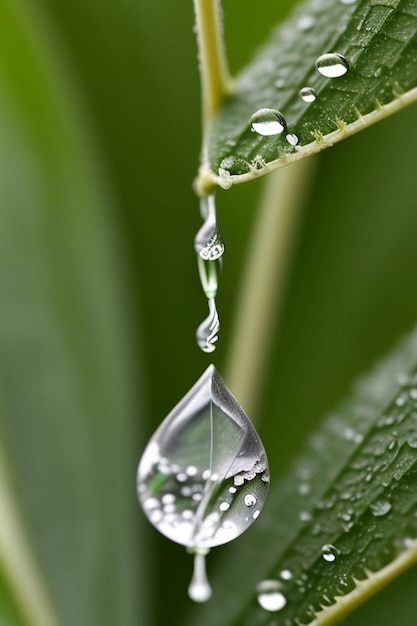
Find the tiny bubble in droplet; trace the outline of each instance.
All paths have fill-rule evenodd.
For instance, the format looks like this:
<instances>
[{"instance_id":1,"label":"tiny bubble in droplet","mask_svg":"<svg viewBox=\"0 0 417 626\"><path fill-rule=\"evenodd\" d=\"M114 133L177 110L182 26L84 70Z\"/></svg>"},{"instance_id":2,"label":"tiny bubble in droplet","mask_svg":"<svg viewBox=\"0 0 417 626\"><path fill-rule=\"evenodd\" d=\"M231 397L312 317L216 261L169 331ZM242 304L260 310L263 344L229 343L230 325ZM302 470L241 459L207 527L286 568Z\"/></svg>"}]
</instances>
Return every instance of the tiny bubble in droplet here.
<instances>
[{"instance_id":1,"label":"tiny bubble in droplet","mask_svg":"<svg viewBox=\"0 0 417 626\"><path fill-rule=\"evenodd\" d=\"M337 78L341 77L347 73L349 69L349 63L347 59L342 55L338 53L327 53L318 57L316 61L316 67L320 74L328 78Z\"/></svg>"},{"instance_id":2,"label":"tiny bubble in droplet","mask_svg":"<svg viewBox=\"0 0 417 626\"><path fill-rule=\"evenodd\" d=\"M247 507L252 507L256 504L257 500L255 496L252 494L246 494L244 498L244 502Z\"/></svg>"}]
</instances>

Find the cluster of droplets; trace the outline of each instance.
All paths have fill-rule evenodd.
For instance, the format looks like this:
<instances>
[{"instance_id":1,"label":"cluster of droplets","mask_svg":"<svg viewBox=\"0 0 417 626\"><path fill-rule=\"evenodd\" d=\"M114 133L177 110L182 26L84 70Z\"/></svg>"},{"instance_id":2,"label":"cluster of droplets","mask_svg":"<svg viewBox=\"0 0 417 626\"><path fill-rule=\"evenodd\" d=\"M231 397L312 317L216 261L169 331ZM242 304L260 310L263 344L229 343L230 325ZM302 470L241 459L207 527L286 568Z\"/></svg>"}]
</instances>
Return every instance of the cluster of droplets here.
<instances>
[{"instance_id":1,"label":"cluster of droplets","mask_svg":"<svg viewBox=\"0 0 417 626\"><path fill-rule=\"evenodd\" d=\"M215 351L220 325L215 299L217 293L219 276L222 268L222 258L224 251L224 244L217 223L214 196L208 196L201 199L200 210L204 222L197 234L194 241L194 247L197 257L199 274L202 287L208 301L209 315L199 326L196 333L197 344L204 352L209 353Z\"/></svg>"},{"instance_id":2,"label":"cluster of droplets","mask_svg":"<svg viewBox=\"0 0 417 626\"><path fill-rule=\"evenodd\" d=\"M284 116L279 110L271 108L260 108L251 116L251 125L252 131L257 133L262 136L273 136L285 134L286 139L289 144L294 147L298 144L299 138L295 133L288 132L288 127L287 122ZM349 62L344 56L335 52L324 54L318 57L315 63L317 71L323 76L327 78L340 78L348 72L349 68ZM309 86L305 86L299 92L299 96L305 103L311 103L316 100L317 94L314 88ZM276 86L281 85L281 81L277 81Z\"/></svg>"}]
</instances>

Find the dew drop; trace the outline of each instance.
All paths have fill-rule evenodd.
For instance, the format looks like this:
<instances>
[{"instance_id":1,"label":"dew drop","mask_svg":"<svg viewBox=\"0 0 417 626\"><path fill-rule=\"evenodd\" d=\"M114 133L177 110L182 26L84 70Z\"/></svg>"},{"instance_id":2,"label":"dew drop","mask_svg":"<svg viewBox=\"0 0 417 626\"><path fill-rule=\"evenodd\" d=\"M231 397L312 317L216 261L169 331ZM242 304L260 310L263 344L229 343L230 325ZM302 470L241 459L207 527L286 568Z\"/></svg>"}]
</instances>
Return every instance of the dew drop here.
<instances>
[{"instance_id":1,"label":"dew drop","mask_svg":"<svg viewBox=\"0 0 417 626\"><path fill-rule=\"evenodd\" d=\"M316 61L316 67L320 74L328 78L336 78L340 77L344 75L348 72L349 67L349 63L347 59L342 55L338 53L327 53L327 54L320 55Z\"/></svg>"},{"instance_id":2,"label":"dew drop","mask_svg":"<svg viewBox=\"0 0 417 626\"><path fill-rule=\"evenodd\" d=\"M298 143L299 139L297 135L293 133L290 133L286 135L286 139L289 144L293 146L296 146Z\"/></svg>"},{"instance_id":3,"label":"dew drop","mask_svg":"<svg viewBox=\"0 0 417 626\"><path fill-rule=\"evenodd\" d=\"M311 487L309 483L300 483L298 487L298 493L301 495L307 495L310 493Z\"/></svg>"},{"instance_id":4,"label":"dew drop","mask_svg":"<svg viewBox=\"0 0 417 626\"><path fill-rule=\"evenodd\" d=\"M327 562L333 562L336 560L338 553L337 549L333 545L329 544L325 544L322 548L322 558Z\"/></svg>"},{"instance_id":5,"label":"dew drop","mask_svg":"<svg viewBox=\"0 0 417 626\"><path fill-rule=\"evenodd\" d=\"M299 95L304 102L309 103L313 102L317 99L317 94L314 88L308 87L304 87L299 91Z\"/></svg>"},{"instance_id":6,"label":"dew drop","mask_svg":"<svg viewBox=\"0 0 417 626\"><path fill-rule=\"evenodd\" d=\"M299 520L305 523L309 522L313 519L312 518L311 514L307 511L301 511L299 514Z\"/></svg>"},{"instance_id":7,"label":"dew drop","mask_svg":"<svg viewBox=\"0 0 417 626\"><path fill-rule=\"evenodd\" d=\"M253 507L257 502L257 501L256 497L252 494L246 494L244 498L244 502L247 507Z\"/></svg>"},{"instance_id":8,"label":"dew drop","mask_svg":"<svg viewBox=\"0 0 417 626\"><path fill-rule=\"evenodd\" d=\"M281 590L281 584L275 580L263 580L257 587L257 597L259 605L264 609L271 612L275 612L284 608L287 602L285 597Z\"/></svg>"},{"instance_id":9,"label":"dew drop","mask_svg":"<svg viewBox=\"0 0 417 626\"><path fill-rule=\"evenodd\" d=\"M385 515L391 510L392 506L388 501L379 500L371 504L370 507L373 515L377 517L381 517Z\"/></svg>"},{"instance_id":10,"label":"dew drop","mask_svg":"<svg viewBox=\"0 0 417 626\"><path fill-rule=\"evenodd\" d=\"M271 136L280 134L286 130L286 121L283 115L278 110L266 108L262 108L254 113L251 118L251 126L253 131L263 136Z\"/></svg>"},{"instance_id":11,"label":"dew drop","mask_svg":"<svg viewBox=\"0 0 417 626\"><path fill-rule=\"evenodd\" d=\"M311 15L304 15L299 18L299 19L297 23L297 27L302 31L306 31L313 27L315 20L313 16Z\"/></svg>"},{"instance_id":12,"label":"dew drop","mask_svg":"<svg viewBox=\"0 0 417 626\"><path fill-rule=\"evenodd\" d=\"M283 580L287 580L287 581L292 579L293 575L291 571L287 569L285 569L281 571L280 576Z\"/></svg>"},{"instance_id":13,"label":"dew drop","mask_svg":"<svg viewBox=\"0 0 417 626\"><path fill-rule=\"evenodd\" d=\"M209 600L212 594L212 590L207 578L205 560L205 553L197 552L194 556L194 567L192 579L188 588L188 595L193 601L201 603Z\"/></svg>"},{"instance_id":14,"label":"dew drop","mask_svg":"<svg viewBox=\"0 0 417 626\"><path fill-rule=\"evenodd\" d=\"M229 490L235 479L245 481L245 476L251 476L251 494L256 500L256 512L260 512L264 504L269 486L263 479L269 472L264 448L253 426L212 365L211 365L155 432L143 455L138 467L138 495L146 516L161 533L176 542L194 549L209 548L228 542L243 533L256 519L255 515L247 516L247 506L230 506L232 496ZM175 468L175 473L162 473L160 467L162 458L166 467ZM228 527L221 524L221 517L227 518Z\"/></svg>"}]
</instances>

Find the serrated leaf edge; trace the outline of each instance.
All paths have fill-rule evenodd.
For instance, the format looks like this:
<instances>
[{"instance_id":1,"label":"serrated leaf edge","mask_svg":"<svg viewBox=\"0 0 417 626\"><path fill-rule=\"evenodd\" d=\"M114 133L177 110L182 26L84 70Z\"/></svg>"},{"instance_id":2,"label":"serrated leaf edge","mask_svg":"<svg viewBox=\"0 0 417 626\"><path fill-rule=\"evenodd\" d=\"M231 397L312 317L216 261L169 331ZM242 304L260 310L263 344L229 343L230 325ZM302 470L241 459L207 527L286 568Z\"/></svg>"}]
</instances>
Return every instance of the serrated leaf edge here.
<instances>
[{"instance_id":1,"label":"serrated leaf edge","mask_svg":"<svg viewBox=\"0 0 417 626\"><path fill-rule=\"evenodd\" d=\"M376 109L369 113L364 115L357 111L358 119L348 125L341 119L335 120L336 130L326 135L321 135L312 142L303 146L296 146L294 153L289 153L260 167L253 167L249 172L239 175L232 175L226 171L221 170L216 175L206 163L202 163L194 184L194 189L198 196L204 196L214 192L219 187L226 190L235 185L251 181L290 164L318 153L378 122L399 111L417 100L417 87L413 89L400 95L399 90L395 92L396 98L386 105L382 105L378 102L375 103Z\"/></svg>"},{"instance_id":2,"label":"serrated leaf edge","mask_svg":"<svg viewBox=\"0 0 417 626\"><path fill-rule=\"evenodd\" d=\"M330 626L338 622L343 619L362 604L368 599L377 593L384 587L412 566L417 564L417 540L409 540L406 543L407 549L388 565L376 572L365 571L369 578L362 580L353 579L356 585L354 590L347 594L342 596L337 596L333 605L324 607L321 611L316 614L316 619L308 625L311 626Z\"/></svg>"}]
</instances>

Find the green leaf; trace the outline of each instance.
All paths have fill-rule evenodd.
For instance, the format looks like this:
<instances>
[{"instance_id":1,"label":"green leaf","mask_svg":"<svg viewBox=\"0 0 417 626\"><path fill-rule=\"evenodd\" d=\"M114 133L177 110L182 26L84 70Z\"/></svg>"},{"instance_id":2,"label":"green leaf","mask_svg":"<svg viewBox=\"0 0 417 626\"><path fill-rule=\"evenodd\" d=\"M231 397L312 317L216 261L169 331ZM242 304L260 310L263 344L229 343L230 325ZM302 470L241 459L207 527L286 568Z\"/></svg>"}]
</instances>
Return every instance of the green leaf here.
<instances>
[{"instance_id":1,"label":"green leaf","mask_svg":"<svg viewBox=\"0 0 417 626\"><path fill-rule=\"evenodd\" d=\"M70 79L59 48L53 41L53 34L33 3L1 0L0 43L0 332L1 488L3 480L3 464L7 463L10 491L0 488L0 560L14 595L23 603L27 624L45 626L53 623L87 625L137 624L138 581L137 574L135 515L133 427L136 417L126 321L126 299L120 274L117 238L111 214L115 209L86 126L75 84ZM32 590L45 586L54 609L42 620L38 595ZM6 542L4 511L19 518L19 527L9 523L11 541Z\"/></svg>"},{"instance_id":2,"label":"green leaf","mask_svg":"<svg viewBox=\"0 0 417 626\"><path fill-rule=\"evenodd\" d=\"M413 333L396 351L369 376L358 383L351 400L341 405L312 439L306 453L283 481L275 487L256 528L250 531L250 540L228 556L227 562L214 581L214 598L211 605L193 615L190 623L245 626L270 623L272 614L262 609L256 599L256 585L264 579L279 580L287 603L273 618L276 626L299 623L331 624L341 618L417 560L417 377L416 372L417 332ZM334 559L326 560L326 545L334 546ZM289 581L282 577L283 569L292 573Z\"/></svg>"},{"instance_id":3,"label":"green leaf","mask_svg":"<svg viewBox=\"0 0 417 626\"><path fill-rule=\"evenodd\" d=\"M413 0L389 0L379 3L369 0L345 4L338 0L307 0L283 25L278 27L267 44L238 78L236 95L227 101L219 111L207 138L205 157L197 183L197 189L204 194L218 184L226 189L235 183L243 182L321 150L402 108L417 99L417 6ZM298 146L291 146L286 139L286 132L270 137L262 137L251 130L251 115L260 108L278 109L285 117L289 132L298 136ZM340 78L326 78L317 71L314 63L321 54L334 52L343 55L349 62L349 71ZM312 103L305 103L299 95L299 90L306 86L314 88L318 98Z\"/></svg>"}]
</instances>

